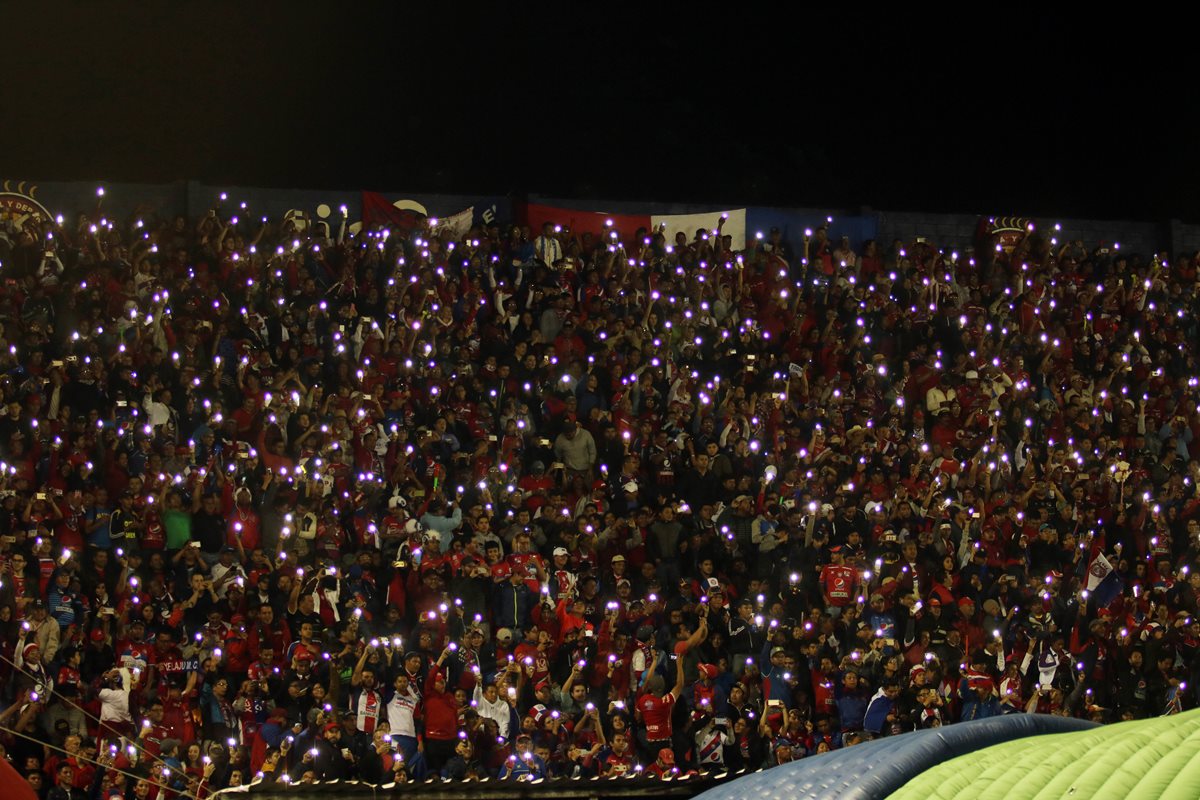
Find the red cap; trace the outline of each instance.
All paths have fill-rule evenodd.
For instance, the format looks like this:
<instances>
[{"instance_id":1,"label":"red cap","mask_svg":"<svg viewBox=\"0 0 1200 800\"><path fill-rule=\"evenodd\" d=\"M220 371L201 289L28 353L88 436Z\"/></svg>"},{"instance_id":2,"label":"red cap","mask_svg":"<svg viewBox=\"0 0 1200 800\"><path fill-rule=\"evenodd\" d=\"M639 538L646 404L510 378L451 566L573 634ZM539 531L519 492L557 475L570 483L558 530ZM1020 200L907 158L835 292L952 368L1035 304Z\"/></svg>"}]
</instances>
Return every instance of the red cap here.
<instances>
[{"instance_id":1,"label":"red cap","mask_svg":"<svg viewBox=\"0 0 1200 800\"><path fill-rule=\"evenodd\" d=\"M712 680L716 678L718 674L718 670L716 666L712 664L702 664L698 666L698 672L702 678L706 678Z\"/></svg>"},{"instance_id":2,"label":"red cap","mask_svg":"<svg viewBox=\"0 0 1200 800\"><path fill-rule=\"evenodd\" d=\"M957 604L960 608L966 606L970 605L974 606L974 601L968 597L961 597L957 602Z\"/></svg>"},{"instance_id":3,"label":"red cap","mask_svg":"<svg viewBox=\"0 0 1200 800\"><path fill-rule=\"evenodd\" d=\"M104 641L105 635L103 631L97 628L90 631L89 638L94 642L99 642Z\"/></svg>"}]
</instances>

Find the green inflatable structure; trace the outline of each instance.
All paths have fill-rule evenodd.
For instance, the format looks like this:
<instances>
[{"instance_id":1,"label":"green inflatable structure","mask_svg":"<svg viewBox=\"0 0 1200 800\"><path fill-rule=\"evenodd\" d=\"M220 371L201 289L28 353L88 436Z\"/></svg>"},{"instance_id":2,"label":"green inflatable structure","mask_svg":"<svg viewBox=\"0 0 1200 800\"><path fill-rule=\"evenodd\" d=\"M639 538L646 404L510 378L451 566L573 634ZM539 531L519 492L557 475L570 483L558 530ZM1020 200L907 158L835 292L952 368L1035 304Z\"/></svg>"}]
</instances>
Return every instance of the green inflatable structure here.
<instances>
[{"instance_id":1,"label":"green inflatable structure","mask_svg":"<svg viewBox=\"0 0 1200 800\"><path fill-rule=\"evenodd\" d=\"M944 762L921 773L890 795L890 800L1043 800L1062 798L1073 800L1132 798L1139 800L1195 800L1200 797L1200 709L1182 714L1104 726L1081 732L1027 737L988 747Z\"/></svg>"}]
</instances>

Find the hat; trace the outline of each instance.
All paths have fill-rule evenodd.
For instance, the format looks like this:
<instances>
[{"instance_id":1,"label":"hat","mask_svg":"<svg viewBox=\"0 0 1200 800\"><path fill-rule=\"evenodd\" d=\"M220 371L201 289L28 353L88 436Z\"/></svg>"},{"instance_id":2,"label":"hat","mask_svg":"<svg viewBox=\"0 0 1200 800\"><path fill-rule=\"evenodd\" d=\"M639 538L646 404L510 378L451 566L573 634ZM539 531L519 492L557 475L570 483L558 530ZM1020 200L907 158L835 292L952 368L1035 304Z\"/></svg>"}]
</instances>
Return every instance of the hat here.
<instances>
[{"instance_id":1,"label":"hat","mask_svg":"<svg viewBox=\"0 0 1200 800\"><path fill-rule=\"evenodd\" d=\"M545 464L541 461L533 461L530 467L530 471L534 473L543 473L545 470Z\"/></svg>"},{"instance_id":2,"label":"hat","mask_svg":"<svg viewBox=\"0 0 1200 800\"><path fill-rule=\"evenodd\" d=\"M566 548L562 547L555 547L552 554L554 557L561 556L569 556L569 552Z\"/></svg>"},{"instance_id":3,"label":"hat","mask_svg":"<svg viewBox=\"0 0 1200 800\"><path fill-rule=\"evenodd\" d=\"M105 637L104 632L100 629L96 628L90 632L89 637L93 642L100 642L104 641Z\"/></svg>"},{"instance_id":4,"label":"hat","mask_svg":"<svg viewBox=\"0 0 1200 800\"><path fill-rule=\"evenodd\" d=\"M718 670L716 666L712 664L700 664L697 669L700 676L707 679L711 680L716 678L718 674Z\"/></svg>"},{"instance_id":5,"label":"hat","mask_svg":"<svg viewBox=\"0 0 1200 800\"><path fill-rule=\"evenodd\" d=\"M623 491L630 493L637 493L639 489L638 484L634 481L630 481L625 483L622 487Z\"/></svg>"},{"instance_id":6,"label":"hat","mask_svg":"<svg viewBox=\"0 0 1200 800\"><path fill-rule=\"evenodd\" d=\"M733 503L736 504L742 502L742 501L751 502L751 496L743 494L734 498Z\"/></svg>"},{"instance_id":7,"label":"hat","mask_svg":"<svg viewBox=\"0 0 1200 800\"><path fill-rule=\"evenodd\" d=\"M336 731L340 730L340 725L335 722L330 722L325 725L322 730L323 733L327 733L331 731Z\"/></svg>"},{"instance_id":8,"label":"hat","mask_svg":"<svg viewBox=\"0 0 1200 800\"><path fill-rule=\"evenodd\" d=\"M511 641L513 638L513 631L508 628L500 628L496 633L496 641Z\"/></svg>"},{"instance_id":9,"label":"hat","mask_svg":"<svg viewBox=\"0 0 1200 800\"><path fill-rule=\"evenodd\" d=\"M974 380L979 378L978 372L974 370L968 370L965 374L965 378L968 380Z\"/></svg>"},{"instance_id":10,"label":"hat","mask_svg":"<svg viewBox=\"0 0 1200 800\"><path fill-rule=\"evenodd\" d=\"M942 604L940 598L936 596L931 596L929 600L929 605L934 606L941 606Z\"/></svg>"},{"instance_id":11,"label":"hat","mask_svg":"<svg viewBox=\"0 0 1200 800\"><path fill-rule=\"evenodd\" d=\"M975 604L973 599L969 597L962 597L957 601L957 605L961 608L967 606L972 606Z\"/></svg>"},{"instance_id":12,"label":"hat","mask_svg":"<svg viewBox=\"0 0 1200 800\"><path fill-rule=\"evenodd\" d=\"M773 656L786 653L786 648L779 646L777 646L772 648L770 652L770 656L774 657Z\"/></svg>"},{"instance_id":13,"label":"hat","mask_svg":"<svg viewBox=\"0 0 1200 800\"><path fill-rule=\"evenodd\" d=\"M658 760L659 760L666 764L674 765L675 761L675 757L671 748L661 748L658 753Z\"/></svg>"},{"instance_id":14,"label":"hat","mask_svg":"<svg viewBox=\"0 0 1200 800\"><path fill-rule=\"evenodd\" d=\"M618 554L611 557L611 562L623 562L626 560L624 555Z\"/></svg>"},{"instance_id":15,"label":"hat","mask_svg":"<svg viewBox=\"0 0 1200 800\"><path fill-rule=\"evenodd\" d=\"M547 709L545 705L539 703L532 706L527 713L527 716L533 718L536 724L540 725L542 721L547 715Z\"/></svg>"},{"instance_id":16,"label":"hat","mask_svg":"<svg viewBox=\"0 0 1200 800\"><path fill-rule=\"evenodd\" d=\"M312 661L314 657L310 650L304 647L298 647L293 655L293 659L297 661L304 662Z\"/></svg>"}]
</instances>

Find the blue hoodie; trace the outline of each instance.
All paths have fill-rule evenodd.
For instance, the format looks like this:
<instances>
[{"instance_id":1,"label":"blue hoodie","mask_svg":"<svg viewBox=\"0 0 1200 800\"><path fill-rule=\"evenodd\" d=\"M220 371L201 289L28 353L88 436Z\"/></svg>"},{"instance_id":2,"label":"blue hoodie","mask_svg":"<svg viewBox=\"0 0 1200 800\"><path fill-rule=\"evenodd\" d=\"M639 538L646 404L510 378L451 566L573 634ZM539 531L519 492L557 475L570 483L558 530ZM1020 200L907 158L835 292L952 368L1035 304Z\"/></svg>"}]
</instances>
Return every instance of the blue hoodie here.
<instances>
[{"instance_id":1,"label":"blue hoodie","mask_svg":"<svg viewBox=\"0 0 1200 800\"><path fill-rule=\"evenodd\" d=\"M874 734L880 734L887 722L886 718L894 710L895 702L886 696L884 688L880 688L871 699L867 707L863 724L864 730Z\"/></svg>"}]
</instances>

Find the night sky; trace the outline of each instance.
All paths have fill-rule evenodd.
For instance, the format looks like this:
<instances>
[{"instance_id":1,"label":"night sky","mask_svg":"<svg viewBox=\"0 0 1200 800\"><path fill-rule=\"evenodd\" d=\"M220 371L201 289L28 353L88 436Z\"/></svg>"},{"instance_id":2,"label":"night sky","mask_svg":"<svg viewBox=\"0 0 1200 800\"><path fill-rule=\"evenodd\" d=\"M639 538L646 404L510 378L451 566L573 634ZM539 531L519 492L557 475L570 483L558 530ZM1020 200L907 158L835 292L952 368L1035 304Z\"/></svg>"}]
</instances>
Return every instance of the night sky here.
<instances>
[{"instance_id":1,"label":"night sky","mask_svg":"<svg viewBox=\"0 0 1200 800\"><path fill-rule=\"evenodd\" d=\"M0 151L6 178L159 182L190 178L216 184L605 198L768 205L1185 220L1200 222L1200 149L1196 144L1191 46L1174 45L1126 20L1079 21L972 8L970 20L894 14L884 17L803 13L737 3L702 12L694 4L655 12L636 6L492 4L455 18L439 3L429 12L410 3L356 4L354 18L334 4L210 3L130 4L112 2L68 5L60 15L40 4L8 7L2 53Z\"/></svg>"}]
</instances>

